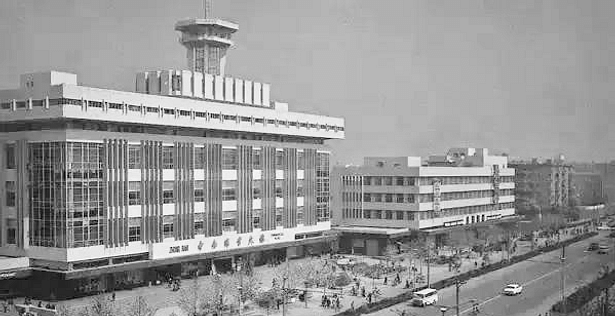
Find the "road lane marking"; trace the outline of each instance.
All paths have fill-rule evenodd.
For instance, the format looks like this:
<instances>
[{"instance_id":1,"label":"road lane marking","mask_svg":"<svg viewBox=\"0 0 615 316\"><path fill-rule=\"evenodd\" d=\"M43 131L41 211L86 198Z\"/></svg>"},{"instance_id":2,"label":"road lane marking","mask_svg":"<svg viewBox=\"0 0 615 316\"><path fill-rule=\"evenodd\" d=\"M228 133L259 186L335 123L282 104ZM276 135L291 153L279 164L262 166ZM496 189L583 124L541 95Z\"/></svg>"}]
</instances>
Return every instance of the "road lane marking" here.
<instances>
[{"instance_id":1,"label":"road lane marking","mask_svg":"<svg viewBox=\"0 0 615 316\"><path fill-rule=\"evenodd\" d=\"M535 279L529 281L520 285L524 287L547 277L556 273L559 273L562 267L559 267L559 268L541 276ZM503 296L503 294L499 294L485 300L478 304L479 307L482 306L495 299ZM577 260L569 263L564 266L565 268L577 263L587 257L587 255L581 257ZM468 308L468 309L461 311L460 314L464 314L472 310L472 308Z\"/></svg>"}]
</instances>

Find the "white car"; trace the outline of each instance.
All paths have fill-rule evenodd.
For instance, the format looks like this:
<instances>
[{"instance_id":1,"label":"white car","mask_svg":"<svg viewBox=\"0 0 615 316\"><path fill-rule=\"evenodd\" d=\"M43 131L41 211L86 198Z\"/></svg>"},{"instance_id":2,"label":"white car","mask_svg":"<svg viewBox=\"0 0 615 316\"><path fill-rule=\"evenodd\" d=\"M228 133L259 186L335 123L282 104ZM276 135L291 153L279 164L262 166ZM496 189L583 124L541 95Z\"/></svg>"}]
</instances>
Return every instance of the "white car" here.
<instances>
[{"instance_id":1,"label":"white car","mask_svg":"<svg viewBox=\"0 0 615 316\"><path fill-rule=\"evenodd\" d=\"M504 288L503 293L506 295L517 295L522 293L523 287L518 284L509 284Z\"/></svg>"}]
</instances>

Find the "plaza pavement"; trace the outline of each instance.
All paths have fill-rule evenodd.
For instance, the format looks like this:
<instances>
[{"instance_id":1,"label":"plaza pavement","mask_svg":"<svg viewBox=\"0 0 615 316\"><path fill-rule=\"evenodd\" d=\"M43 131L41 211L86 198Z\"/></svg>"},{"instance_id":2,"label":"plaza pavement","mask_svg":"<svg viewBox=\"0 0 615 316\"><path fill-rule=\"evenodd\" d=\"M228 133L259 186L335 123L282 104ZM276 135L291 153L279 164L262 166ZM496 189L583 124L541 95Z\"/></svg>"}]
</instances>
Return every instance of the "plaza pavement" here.
<instances>
[{"instance_id":1,"label":"plaza pavement","mask_svg":"<svg viewBox=\"0 0 615 316\"><path fill-rule=\"evenodd\" d=\"M160 285L115 292L116 296L116 302L121 305L130 304L136 297L141 296L145 298L150 306L157 310L155 316L167 316L174 313L178 316L186 315L177 305L180 291L174 292L164 284ZM287 304L286 315L300 316L331 315L350 308L354 301L354 308L366 303L366 299L360 296L350 296L351 284L344 288L341 298L341 310L328 309L320 307L322 289L313 289L307 304L298 301ZM372 280L371 278L357 277L368 292L374 286L380 290L381 296L376 300L397 295L409 290L403 288L409 272L399 273L402 281L398 286L384 285L383 281L384 275L379 279ZM448 270L448 265L438 265L432 264L430 271L430 279L431 283L454 276L456 272ZM253 269L260 276L262 288L270 288L275 274L274 270L279 267L258 266ZM474 253L470 259L463 258L460 271L465 272L475 268L475 260L480 268L483 259ZM73 308L82 308L92 302L90 297L69 300L59 303ZM257 308L245 314L248 315L281 315L283 311L275 309L267 311ZM510 256L523 254L530 251L530 242L517 241L517 251ZM344 256L358 262L377 263L378 259L360 256ZM489 256L492 263L507 257L505 252L491 252ZM421 270L424 276L427 272L426 263L421 265L417 262L414 266ZM538 246L541 247L545 245L547 238L538 238ZM562 234L560 238L564 240L574 237L572 234ZM405 259L401 264L410 267L410 260ZM327 296L340 291L326 290ZM389 280L394 280L395 272L387 276ZM192 280L185 280L181 283L185 286ZM416 287L426 285L426 282L417 283ZM308 258L303 258L291 261L313 260Z\"/></svg>"}]
</instances>

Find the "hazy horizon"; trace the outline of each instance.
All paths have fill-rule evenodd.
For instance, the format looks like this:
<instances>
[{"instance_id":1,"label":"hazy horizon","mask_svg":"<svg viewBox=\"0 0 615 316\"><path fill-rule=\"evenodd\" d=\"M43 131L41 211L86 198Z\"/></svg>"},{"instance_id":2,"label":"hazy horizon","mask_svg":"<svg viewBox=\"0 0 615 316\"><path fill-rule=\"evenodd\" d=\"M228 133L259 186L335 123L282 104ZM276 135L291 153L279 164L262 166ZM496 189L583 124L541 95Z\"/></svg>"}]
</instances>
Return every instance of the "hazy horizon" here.
<instances>
[{"instance_id":1,"label":"hazy horizon","mask_svg":"<svg viewBox=\"0 0 615 316\"><path fill-rule=\"evenodd\" d=\"M449 147L487 147L492 152L507 153L512 157L552 157L559 153L574 161L609 161L615 159L615 129L610 122L615 116L614 98L615 66L615 1L601 0L490 1L486 0L450 1L441 0L341 1L301 1L295 0L227 1L213 0L213 16L239 23L239 31L234 35L235 47L228 52L226 75L272 83L272 100L288 102L291 111L302 111L344 117L346 121L346 140L329 142L334 152L333 163L361 163L363 156L423 156L444 154ZM173 24L180 19L202 16L202 1L118 1L72 0L18 1L0 2L0 70L0 89L16 88L20 74L34 71L57 70L77 73L81 85L133 91L135 73L146 70L186 68L185 50L180 44Z\"/></svg>"}]
</instances>

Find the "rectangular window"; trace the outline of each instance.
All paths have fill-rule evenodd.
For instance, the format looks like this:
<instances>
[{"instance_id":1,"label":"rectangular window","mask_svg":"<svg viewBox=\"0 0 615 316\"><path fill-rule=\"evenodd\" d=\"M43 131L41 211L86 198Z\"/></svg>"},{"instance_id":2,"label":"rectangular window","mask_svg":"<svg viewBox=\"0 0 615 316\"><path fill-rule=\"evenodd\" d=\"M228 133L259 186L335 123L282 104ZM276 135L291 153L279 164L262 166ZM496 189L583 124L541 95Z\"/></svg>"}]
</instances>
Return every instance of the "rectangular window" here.
<instances>
[{"instance_id":1,"label":"rectangular window","mask_svg":"<svg viewBox=\"0 0 615 316\"><path fill-rule=\"evenodd\" d=\"M140 190L141 182L139 181L130 181L128 190L130 191L128 192L129 198L129 205L138 205L142 204L141 201L141 194Z\"/></svg>"},{"instance_id":2,"label":"rectangular window","mask_svg":"<svg viewBox=\"0 0 615 316\"><path fill-rule=\"evenodd\" d=\"M407 194L406 197L406 202L409 203L415 203L414 195L410 194Z\"/></svg>"},{"instance_id":3,"label":"rectangular window","mask_svg":"<svg viewBox=\"0 0 615 316\"><path fill-rule=\"evenodd\" d=\"M396 185L399 186L403 186L404 184L404 177L396 177Z\"/></svg>"},{"instance_id":4,"label":"rectangular window","mask_svg":"<svg viewBox=\"0 0 615 316\"><path fill-rule=\"evenodd\" d=\"M363 218L366 219L370 219L371 217L371 210L364 210L363 213Z\"/></svg>"},{"instance_id":5,"label":"rectangular window","mask_svg":"<svg viewBox=\"0 0 615 316\"><path fill-rule=\"evenodd\" d=\"M261 228L260 221L260 212L258 212L258 217L257 214L257 210L254 210L253 223L253 228L256 229L257 229Z\"/></svg>"},{"instance_id":6,"label":"rectangular window","mask_svg":"<svg viewBox=\"0 0 615 316\"><path fill-rule=\"evenodd\" d=\"M387 219L393 219L393 211L385 211L386 220Z\"/></svg>"},{"instance_id":7,"label":"rectangular window","mask_svg":"<svg viewBox=\"0 0 615 316\"><path fill-rule=\"evenodd\" d=\"M381 184L382 186L382 177L374 177L374 185L380 186Z\"/></svg>"},{"instance_id":8,"label":"rectangular window","mask_svg":"<svg viewBox=\"0 0 615 316\"><path fill-rule=\"evenodd\" d=\"M129 227L129 240L130 242L139 241L141 240L141 231L140 226L136 226L132 227Z\"/></svg>"},{"instance_id":9,"label":"rectangular window","mask_svg":"<svg viewBox=\"0 0 615 316\"><path fill-rule=\"evenodd\" d=\"M384 194L378 193L372 193L373 202L382 202L382 195Z\"/></svg>"},{"instance_id":10,"label":"rectangular window","mask_svg":"<svg viewBox=\"0 0 615 316\"><path fill-rule=\"evenodd\" d=\"M203 202L205 201L204 190L204 181L202 180L196 180L194 183L194 201L197 202Z\"/></svg>"},{"instance_id":11,"label":"rectangular window","mask_svg":"<svg viewBox=\"0 0 615 316\"><path fill-rule=\"evenodd\" d=\"M222 169L227 170L236 170L237 168L237 149L231 148L223 148L222 151Z\"/></svg>"},{"instance_id":12,"label":"rectangular window","mask_svg":"<svg viewBox=\"0 0 615 316\"><path fill-rule=\"evenodd\" d=\"M16 159L15 155L16 153L15 148L15 144L6 144L5 147L6 165L6 169L15 169L16 167Z\"/></svg>"},{"instance_id":13,"label":"rectangular window","mask_svg":"<svg viewBox=\"0 0 615 316\"><path fill-rule=\"evenodd\" d=\"M6 191L6 206L11 207L15 207L16 205L16 188L15 181L6 181L5 185Z\"/></svg>"},{"instance_id":14,"label":"rectangular window","mask_svg":"<svg viewBox=\"0 0 615 316\"><path fill-rule=\"evenodd\" d=\"M401 211L396 211L396 219L399 220L403 220L403 213L405 212Z\"/></svg>"},{"instance_id":15,"label":"rectangular window","mask_svg":"<svg viewBox=\"0 0 615 316\"><path fill-rule=\"evenodd\" d=\"M223 219L222 222L222 227L223 231L227 232L231 231L235 231L235 222L236 222L235 218L229 218L227 219Z\"/></svg>"},{"instance_id":16,"label":"rectangular window","mask_svg":"<svg viewBox=\"0 0 615 316\"><path fill-rule=\"evenodd\" d=\"M204 234L204 221L195 221L194 224L194 233L197 234Z\"/></svg>"},{"instance_id":17,"label":"rectangular window","mask_svg":"<svg viewBox=\"0 0 615 316\"><path fill-rule=\"evenodd\" d=\"M305 157L304 152L301 151L300 153L298 150L297 155L297 169L300 170L304 170L305 168Z\"/></svg>"},{"instance_id":18,"label":"rectangular window","mask_svg":"<svg viewBox=\"0 0 615 316\"><path fill-rule=\"evenodd\" d=\"M205 148L203 147L195 147L194 150L194 168L197 169L204 169L205 161Z\"/></svg>"},{"instance_id":19,"label":"rectangular window","mask_svg":"<svg viewBox=\"0 0 615 316\"><path fill-rule=\"evenodd\" d=\"M163 204L171 204L175 203L174 192L174 182L172 181L164 181L163 184Z\"/></svg>"},{"instance_id":20,"label":"rectangular window","mask_svg":"<svg viewBox=\"0 0 615 316\"><path fill-rule=\"evenodd\" d=\"M141 167L141 149L140 145L129 145L129 169L140 169Z\"/></svg>"},{"instance_id":21,"label":"rectangular window","mask_svg":"<svg viewBox=\"0 0 615 316\"><path fill-rule=\"evenodd\" d=\"M283 208L276 208L275 212L276 226L283 226L282 217L283 212Z\"/></svg>"},{"instance_id":22,"label":"rectangular window","mask_svg":"<svg viewBox=\"0 0 615 316\"><path fill-rule=\"evenodd\" d=\"M363 202L371 202L371 198L370 193L363 193Z\"/></svg>"},{"instance_id":23,"label":"rectangular window","mask_svg":"<svg viewBox=\"0 0 615 316\"><path fill-rule=\"evenodd\" d=\"M384 177L385 185L388 186L392 186L393 184L393 177Z\"/></svg>"},{"instance_id":24,"label":"rectangular window","mask_svg":"<svg viewBox=\"0 0 615 316\"><path fill-rule=\"evenodd\" d=\"M304 189L303 191L304 185L304 180L299 180L298 178L297 183L297 197L304 197Z\"/></svg>"},{"instance_id":25,"label":"rectangular window","mask_svg":"<svg viewBox=\"0 0 615 316\"><path fill-rule=\"evenodd\" d=\"M304 224L304 207L302 206L298 206L297 209L297 214L296 218L297 220L297 224Z\"/></svg>"},{"instance_id":26,"label":"rectangular window","mask_svg":"<svg viewBox=\"0 0 615 316\"><path fill-rule=\"evenodd\" d=\"M171 80L172 78L172 91L180 91L181 89L181 76L179 75L177 75L173 74Z\"/></svg>"},{"instance_id":27,"label":"rectangular window","mask_svg":"<svg viewBox=\"0 0 615 316\"><path fill-rule=\"evenodd\" d=\"M275 180L275 189L276 197L279 198L283 198L283 180L277 179L279 180Z\"/></svg>"},{"instance_id":28,"label":"rectangular window","mask_svg":"<svg viewBox=\"0 0 615 316\"><path fill-rule=\"evenodd\" d=\"M404 194L396 194L396 202L399 203L404 203Z\"/></svg>"},{"instance_id":29,"label":"rectangular window","mask_svg":"<svg viewBox=\"0 0 615 316\"><path fill-rule=\"evenodd\" d=\"M276 169L284 169L284 152L282 151L276 151L275 159L275 163Z\"/></svg>"},{"instance_id":30,"label":"rectangular window","mask_svg":"<svg viewBox=\"0 0 615 316\"><path fill-rule=\"evenodd\" d=\"M224 180L222 183L222 197L223 201L237 200L236 199L236 188L237 182L234 180Z\"/></svg>"},{"instance_id":31,"label":"rectangular window","mask_svg":"<svg viewBox=\"0 0 615 316\"><path fill-rule=\"evenodd\" d=\"M164 238L169 238L174 237L173 231L174 231L173 223L164 223L163 226L163 234Z\"/></svg>"},{"instance_id":32,"label":"rectangular window","mask_svg":"<svg viewBox=\"0 0 615 316\"><path fill-rule=\"evenodd\" d=\"M393 202L393 194L386 194L385 197L385 202L389 203Z\"/></svg>"},{"instance_id":33,"label":"rectangular window","mask_svg":"<svg viewBox=\"0 0 615 316\"><path fill-rule=\"evenodd\" d=\"M163 155L162 159L163 169L174 169L174 147L168 146L164 146L162 149L162 155Z\"/></svg>"},{"instance_id":34,"label":"rectangular window","mask_svg":"<svg viewBox=\"0 0 615 316\"><path fill-rule=\"evenodd\" d=\"M368 176L365 176L364 179L364 184L367 185L371 185L372 183L372 177Z\"/></svg>"},{"instance_id":35,"label":"rectangular window","mask_svg":"<svg viewBox=\"0 0 615 316\"><path fill-rule=\"evenodd\" d=\"M253 165L253 169L257 170L261 170L262 168L262 151L259 149L253 149L252 153Z\"/></svg>"},{"instance_id":36,"label":"rectangular window","mask_svg":"<svg viewBox=\"0 0 615 316\"><path fill-rule=\"evenodd\" d=\"M260 180L253 180L253 199L262 199L262 181Z\"/></svg>"}]
</instances>

